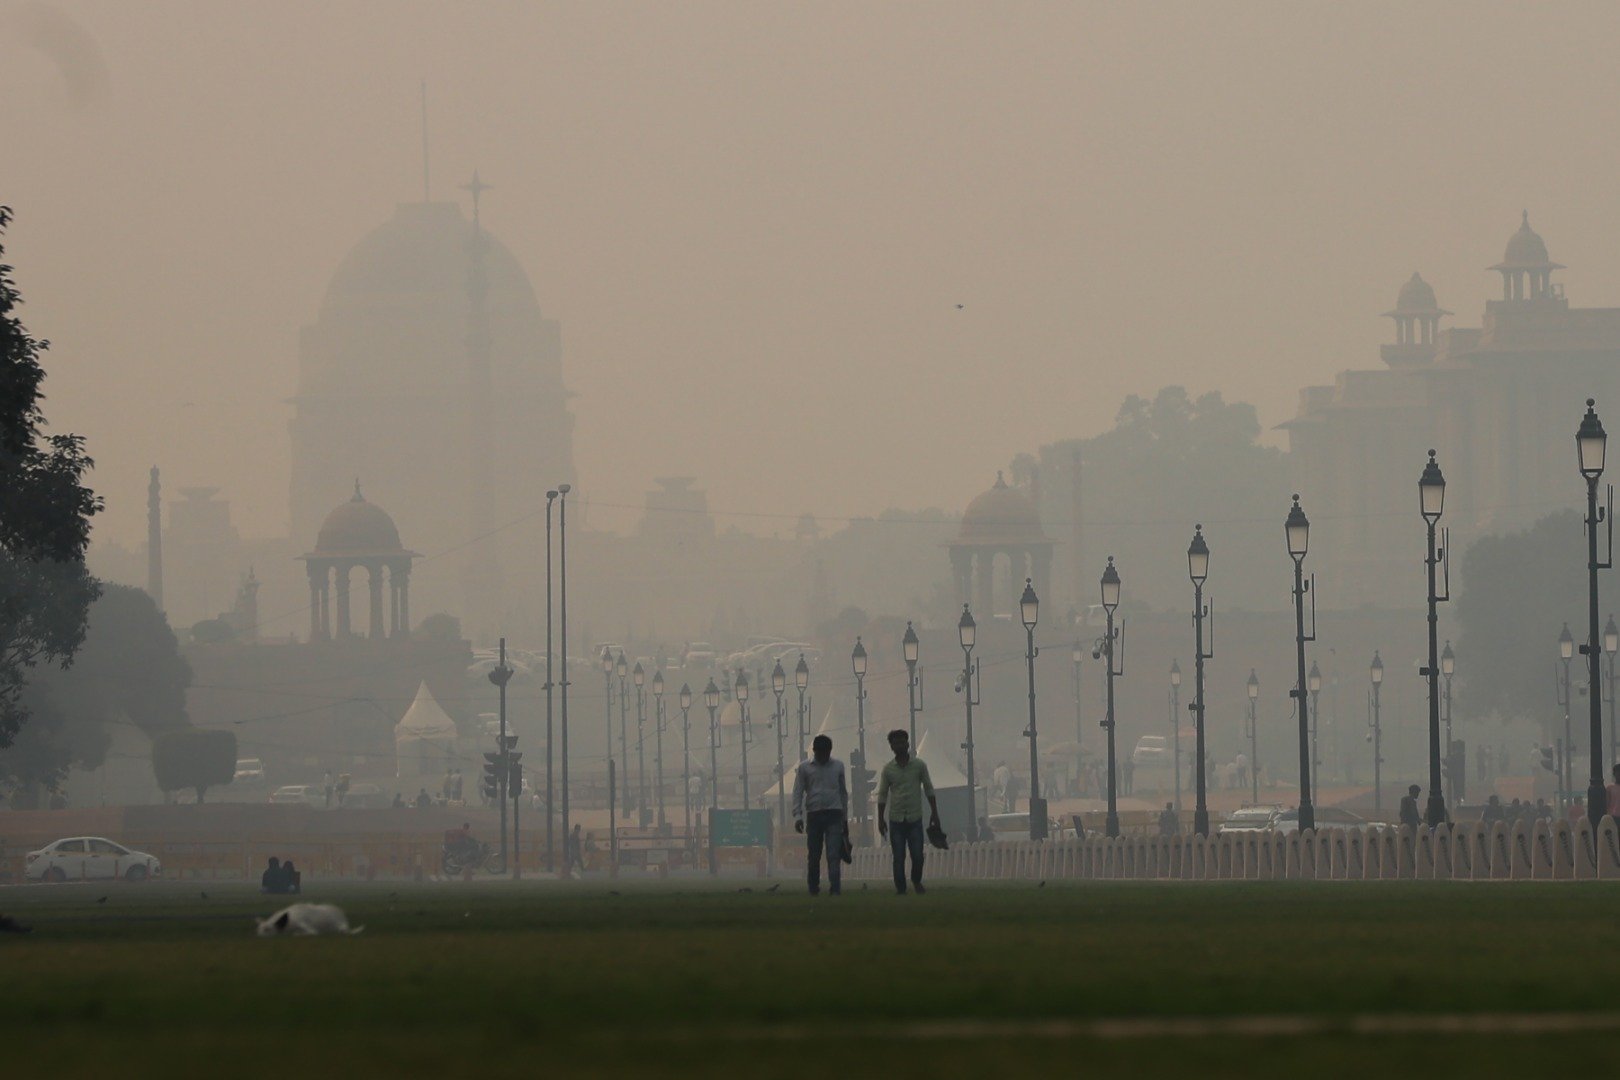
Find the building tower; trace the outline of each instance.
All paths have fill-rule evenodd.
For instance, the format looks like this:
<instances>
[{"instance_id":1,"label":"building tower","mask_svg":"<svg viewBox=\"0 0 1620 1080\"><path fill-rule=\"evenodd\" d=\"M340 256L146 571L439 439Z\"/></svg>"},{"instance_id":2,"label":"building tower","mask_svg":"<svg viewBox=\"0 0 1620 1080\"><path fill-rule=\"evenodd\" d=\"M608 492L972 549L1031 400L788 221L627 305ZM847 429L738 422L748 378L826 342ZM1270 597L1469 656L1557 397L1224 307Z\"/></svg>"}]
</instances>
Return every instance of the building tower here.
<instances>
[{"instance_id":1,"label":"building tower","mask_svg":"<svg viewBox=\"0 0 1620 1080\"><path fill-rule=\"evenodd\" d=\"M1392 368L1406 367L1432 362L1436 352L1439 320L1453 313L1439 308L1433 288L1416 271L1399 291L1395 308L1383 314L1396 323L1396 341L1381 347L1382 358Z\"/></svg>"},{"instance_id":2,"label":"building tower","mask_svg":"<svg viewBox=\"0 0 1620 1080\"><path fill-rule=\"evenodd\" d=\"M151 468L148 492L148 575L147 590L160 612L164 611L162 541L161 487L159 469L155 465Z\"/></svg>"},{"instance_id":3,"label":"building tower","mask_svg":"<svg viewBox=\"0 0 1620 1080\"><path fill-rule=\"evenodd\" d=\"M1504 288L1503 300L1539 300L1553 298L1562 299L1561 286L1555 287L1550 283L1550 272L1564 267L1550 261L1547 248L1541 237L1529 226L1527 209L1523 214L1521 226L1508 242L1502 262L1489 268L1502 274Z\"/></svg>"},{"instance_id":4,"label":"building tower","mask_svg":"<svg viewBox=\"0 0 1620 1080\"><path fill-rule=\"evenodd\" d=\"M466 288L467 296L466 355L467 359L470 474L468 487L470 535L464 576L467 613L473 640L485 639L498 630L504 588L499 545L493 538L495 527L494 496L495 476L491 362L491 335L488 304L489 286L485 263L486 238L481 226L480 209L481 194L488 189L475 169L471 182L463 186L472 199L472 220Z\"/></svg>"}]
</instances>

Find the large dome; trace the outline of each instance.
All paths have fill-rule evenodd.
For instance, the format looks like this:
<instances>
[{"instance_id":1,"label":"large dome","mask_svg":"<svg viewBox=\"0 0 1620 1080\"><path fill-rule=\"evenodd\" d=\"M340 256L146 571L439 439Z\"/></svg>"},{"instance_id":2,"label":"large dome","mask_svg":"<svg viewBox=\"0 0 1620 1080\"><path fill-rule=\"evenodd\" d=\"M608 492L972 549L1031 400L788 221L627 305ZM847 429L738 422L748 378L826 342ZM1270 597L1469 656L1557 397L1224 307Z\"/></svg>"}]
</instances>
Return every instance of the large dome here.
<instances>
[{"instance_id":1,"label":"large dome","mask_svg":"<svg viewBox=\"0 0 1620 1080\"><path fill-rule=\"evenodd\" d=\"M367 234L350 250L331 279L322 306L324 312L356 300L418 296L450 297L460 309L465 306L474 232L472 224L455 202L400 203L393 217ZM485 229L483 235L490 309L514 306L522 308L538 308L532 284L517 258Z\"/></svg>"},{"instance_id":2,"label":"large dome","mask_svg":"<svg viewBox=\"0 0 1620 1080\"><path fill-rule=\"evenodd\" d=\"M1543 239L1530 227L1528 220L1528 212L1524 210L1521 226L1508 241L1503 260L1503 266L1534 267L1547 266L1550 262L1548 251Z\"/></svg>"},{"instance_id":3,"label":"large dome","mask_svg":"<svg viewBox=\"0 0 1620 1080\"><path fill-rule=\"evenodd\" d=\"M1027 495L1008 486L999 470L995 484L970 502L963 515L959 539L966 542L998 541L1021 542L1046 542L1034 501Z\"/></svg>"},{"instance_id":4,"label":"large dome","mask_svg":"<svg viewBox=\"0 0 1620 1080\"><path fill-rule=\"evenodd\" d=\"M357 481L353 498L332 510L325 519L319 531L315 553L322 556L396 554L404 552L397 527L388 512L364 500Z\"/></svg>"}]
</instances>

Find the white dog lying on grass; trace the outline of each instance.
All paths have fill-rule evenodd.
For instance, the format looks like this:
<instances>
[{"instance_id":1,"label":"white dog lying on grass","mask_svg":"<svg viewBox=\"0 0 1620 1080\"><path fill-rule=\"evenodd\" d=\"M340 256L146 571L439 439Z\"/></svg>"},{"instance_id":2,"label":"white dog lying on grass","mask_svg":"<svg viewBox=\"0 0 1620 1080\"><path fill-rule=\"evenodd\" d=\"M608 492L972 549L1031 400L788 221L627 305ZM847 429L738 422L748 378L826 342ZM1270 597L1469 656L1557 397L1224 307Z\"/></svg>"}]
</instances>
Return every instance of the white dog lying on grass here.
<instances>
[{"instance_id":1,"label":"white dog lying on grass","mask_svg":"<svg viewBox=\"0 0 1620 1080\"><path fill-rule=\"evenodd\" d=\"M256 923L258 936L299 935L305 936L333 934L342 935L354 935L363 932L364 926L350 928L345 913L336 905L299 902L293 904Z\"/></svg>"}]
</instances>

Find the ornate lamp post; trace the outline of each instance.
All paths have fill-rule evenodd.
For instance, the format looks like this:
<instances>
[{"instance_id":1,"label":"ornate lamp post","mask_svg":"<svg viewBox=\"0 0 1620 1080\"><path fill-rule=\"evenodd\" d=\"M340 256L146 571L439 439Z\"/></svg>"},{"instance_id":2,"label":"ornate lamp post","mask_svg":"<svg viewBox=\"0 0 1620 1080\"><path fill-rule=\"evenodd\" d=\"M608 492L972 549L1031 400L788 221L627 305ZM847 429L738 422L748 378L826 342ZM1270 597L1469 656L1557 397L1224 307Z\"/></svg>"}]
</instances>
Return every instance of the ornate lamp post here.
<instances>
[{"instance_id":1,"label":"ornate lamp post","mask_svg":"<svg viewBox=\"0 0 1620 1080\"><path fill-rule=\"evenodd\" d=\"M918 675L919 648L920 642L910 620L908 620L906 631L902 641L903 657L908 669L908 712L910 741L913 746L917 744L916 725L916 715L918 707L918 693L920 686Z\"/></svg>"},{"instance_id":2,"label":"ornate lamp post","mask_svg":"<svg viewBox=\"0 0 1620 1080\"><path fill-rule=\"evenodd\" d=\"M1427 539L1426 571L1427 577L1428 661L1422 672L1428 682L1430 776L1426 820L1431 830L1444 824L1448 818L1442 785L1438 637L1438 604L1449 601L1449 561L1445 557L1446 536L1442 535L1437 547L1437 524L1443 512L1446 483L1436 460L1436 453L1431 448L1428 461L1419 480L1421 514L1426 523ZM1446 565L1444 594L1440 593L1438 568L1442 561ZM1593 634L1596 638L1596 626L1594 613Z\"/></svg>"},{"instance_id":3,"label":"ornate lamp post","mask_svg":"<svg viewBox=\"0 0 1620 1080\"><path fill-rule=\"evenodd\" d=\"M798 760L803 761L807 758L806 743L806 692L809 681L809 669L804 654L801 653L795 671L794 681L798 694L797 719L798 751Z\"/></svg>"},{"instance_id":4,"label":"ornate lamp post","mask_svg":"<svg viewBox=\"0 0 1620 1080\"><path fill-rule=\"evenodd\" d=\"M1188 550L1189 575L1195 589L1195 667L1194 700L1190 707L1195 716L1195 749L1196 753L1194 834L1207 837L1209 833L1209 818L1206 799L1207 789L1205 731L1205 661L1213 657L1213 624L1211 607L1204 602L1203 588L1207 579L1209 564L1209 549L1201 531L1201 525L1197 525ZM1205 647L1204 626L1206 618L1211 620L1208 651Z\"/></svg>"},{"instance_id":5,"label":"ornate lamp post","mask_svg":"<svg viewBox=\"0 0 1620 1080\"><path fill-rule=\"evenodd\" d=\"M976 805L976 782L973 722L973 708L980 703L976 695L975 678L977 667L972 656L976 641L976 626L968 604L964 603L963 612L958 624L959 642L964 652L964 671L958 687L964 698L965 710L965 741L960 744L966 755L969 820L970 835L977 839L981 839Z\"/></svg>"},{"instance_id":6,"label":"ornate lamp post","mask_svg":"<svg viewBox=\"0 0 1620 1080\"><path fill-rule=\"evenodd\" d=\"M1384 676L1384 667L1379 654L1376 650L1369 669L1370 684L1371 734L1374 751L1375 785L1375 816L1382 816L1381 790L1381 767L1383 760L1381 754L1381 701L1380 696L1381 686Z\"/></svg>"},{"instance_id":7,"label":"ornate lamp post","mask_svg":"<svg viewBox=\"0 0 1620 1080\"><path fill-rule=\"evenodd\" d=\"M786 674L778 657L771 675L771 685L775 700L773 719L776 735L777 753L778 799L779 805L778 828L784 832L787 828L786 817L787 812L786 797L784 725L785 718L782 706L782 698L786 688Z\"/></svg>"},{"instance_id":8,"label":"ornate lamp post","mask_svg":"<svg viewBox=\"0 0 1620 1080\"><path fill-rule=\"evenodd\" d=\"M683 826L688 845L692 843L692 803L690 786L691 770L690 737L690 722L689 713L693 698L692 692L688 683L683 682L678 694L678 702L682 715L683 768L682 773L683 805Z\"/></svg>"},{"instance_id":9,"label":"ornate lamp post","mask_svg":"<svg viewBox=\"0 0 1620 1080\"><path fill-rule=\"evenodd\" d=\"M704 690L704 702L709 714L709 727L711 759L710 782L710 811L718 808L719 799L718 790L718 750L719 736L717 714L721 700L721 693L711 675Z\"/></svg>"},{"instance_id":10,"label":"ornate lamp post","mask_svg":"<svg viewBox=\"0 0 1620 1080\"><path fill-rule=\"evenodd\" d=\"M1558 800L1560 807L1564 807L1572 794L1570 760L1573 754L1571 710L1571 683L1570 666L1575 650L1575 643L1567 624L1563 626L1558 642L1561 667L1561 697L1558 703L1562 706L1564 730L1558 770L1559 788Z\"/></svg>"},{"instance_id":11,"label":"ornate lamp post","mask_svg":"<svg viewBox=\"0 0 1620 1080\"><path fill-rule=\"evenodd\" d=\"M610 649L604 645L599 660L604 676L605 700L605 735L604 754L607 765L613 762L612 748L612 721L614 714L614 679L615 663ZM609 826L611 831L612 823L610 814Z\"/></svg>"},{"instance_id":12,"label":"ornate lamp post","mask_svg":"<svg viewBox=\"0 0 1620 1080\"><path fill-rule=\"evenodd\" d=\"M554 489L546 492L545 526L546 570L546 671L545 686L546 732L546 789L545 798L546 820L546 872L554 872L554 849L553 724L553 632L552 525L552 506L559 493Z\"/></svg>"},{"instance_id":13,"label":"ornate lamp post","mask_svg":"<svg viewBox=\"0 0 1620 1080\"><path fill-rule=\"evenodd\" d=\"M1035 675L1035 659L1039 652L1034 641L1034 629L1038 622L1039 600L1033 588L1031 578L1026 578L1026 587L1020 599L1020 613L1027 637L1026 657L1028 676L1029 721L1025 735L1029 740L1031 780L1028 809L1030 840L1044 840L1047 835L1046 801L1041 795L1038 761L1038 743Z\"/></svg>"},{"instance_id":14,"label":"ornate lamp post","mask_svg":"<svg viewBox=\"0 0 1620 1080\"><path fill-rule=\"evenodd\" d=\"M1076 757L1078 762L1083 739L1082 668L1082 661L1085 650L1082 641L1077 638L1072 647L1072 676L1076 726Z\"/></svg>"},{"instance_id":15,"label":"ornate lamp post","mask_svg":"<svg viewBox=\"0 0 1620 1080\"><path fill-rule=\"evenodd\" d=\"M1307 675L1307 686L1311 699L1311 754L1312 764L1311 773L1313 790L1319 791L1319 731L1320 717L1319 698L1322 685L1322 674L1314 659Z\"/></svg>"},{"instance_id":16,"label":"ornate lamp post","mask_svg":"<svg viewBox=\"0 0 1620 1080\"><path fill-rule=\"evenodd\" d=\"M1601 512L1598 505L1598 483L1605 466L1606 434L1595 412L1593 399L1587 399L1587 409L1577 433L1579 465L1587 487L1587 514L1585 523L1588 543L1588 638L1581 648L1588 661L1589 731L1589 784L1587 794L1588 816L1594 831L1608 808L1603 774L1602 707L1601 703L1598 571L1611 568L1613 559L1612 486L1608 489L1607 508ZM1598 526L1605 521L1609 523L1608 558L1601 560L1598 556Z\"/></svg>"},{"instance_id":17,"label":"ornate lamp post","mask_svg":"<svg viewBox=\"0 0 1620 1080\"><path fill-rule=\"evenodd\" d=\"M869 769L865 747L864 704L866 697L864 689L864 680L867 670L869 658L859 635L851 654L852 669L857 683L857 725L858 753L860 760L860 767L864 770ZM866 786L862 785L859 792L859 801L855 808L857 820L862 823L864 836L864 824L868 819L869 813L866 801L867 795Z\"/></svg>"},{"instance_id":18,"label":"ornate lamp post","mask_svg":"<svg viewBox=\"0 0 1620 1080\"><path fill-rule=\"evenodd\" d=\"M1174 808L1179 818L1182 809L1180 729L1179 719L1180 703L1179 695L1183 677L1178 659L1173 659L1169 672L1170 721L1172 729Z\"/></svg>"},{"instance_id":19,"label":"ornate lamp post","mask_svg":"<svg viewBox=\"0 0 1620 1080\"><path fill-rule=\"evenodd\" d=\"M618 779L621 784L625 783L625 774L628 770L627 710L628 704L628 687L629 667L622 648L615 659L614 672L618 680L621 752L618 760L622 767ZM630 800L624 797L622 814L626 817L630 816Z\"/></svg>"},{"instance_id":20,"label":"ornate lamp post","mask_svg":"<svg viewBox=\"0 0 1620 1080\"><path fill-rule=\"evenodd\" d=\"M488 673L488 680L497 687L499 692L499 744L495 758L497 781L497 797L500 807L500 851L501 865L503 872L508 868L507 803L511 760L507 730L506 688L515 671L506 663L505 637L500 639L499 663Z\"/></svg>"},{"instance_id":21,"label":"ornate lamp post","mask_svg":"<svg viewBox=\"0 0 1620 1080\"><path fill-rule=\"evenodd\" d=\"M748 748L751 739L747 706L750 690L745 670L739 667L734 685L734 695L739 705L739 714L741 741L743 808L751 808L749 785Z\"/></svg>"},{"instance_id":22,"label":"ornate lamp post","mask_svg":"<svg viewBox=\"0 0 1620 1080\"><path fill-rule=\"evenodd\" d=\"M1296 617L1297 683L1291 694L1296 700L1298 720L1300 797L1298 810L1300 831L1314 830L1314 808L1312 797L1306 662L1306 644L1315 641L1315 609L1314 594L1303 574L1303 562L1308 551L1309 535L1309 522L1300 505L1299 497L1296 493L1285 524L1288 551L1294 565L1294 596ZM1312 600L1312 627L1310 635L1305 632L1304 602L1308 592Z\"/></svg>"},{"instance_id":23,"label":"ornate lamp post","mask_svg":"<svg viewBox=\"0 0 1620 1080\"><path fill-rule=\"evenodd\" d=\"M1249 704L1248 728L1247 733L1251 746L1249 770L1251 780L1252 802L1258 805L1258 775L1259 765L1257 749L1257 700L1260 688L1255 670L1251 669L1246 688Z\"/></svg>"},{"instance_id":24,"label":"ornate lamp post","mask_svg":"<svg viewBox=\"0 0 1620 1080\"><path fill-rule=\"evenodd\" d=\"M667 832L667 823L665 801L663 771L662 737L665 726L665 714L663 700L665 682L661 668L654 675L651 685L655 708L654 724L655 728L655 788L657 811L656 823L658 832L662 834Z\"/></svg>"},{"instance_id":25,"label":"ornate lamp post","mask_svg":"<svg viewBox=\"0 0 1620 1080\"><path fill-rule=\"evenodd\" d=\"M645 672L638 660L632 671L632 678L636 692L638 731L637 820L640 827L644 828L649 824L650 816L647 799L644 746L645 722L644 695Z\"/></svg>"},{"instance_id":26,"label":"ornate lamp post","mask_svg":"<svg viewBox=\"0 0 1620 1080\"><path fill-rule=\"evenodd\" d=\"M572 487L565 483L558 485L559 501L559 654L562 660L562 670L560 708L560 755L559 776L561 792L561 828L565 840L570 835L571 823L569 773L569 732L568 689L570 681L568 668L566 526L566 496Z\"/></svg>"},{"instance_id":27,"label":"ornate lamp post","mask_svg":"<svg viewBox=\"0 0 1620 1080\"><path fill-rule=\"evenodd\" d=\"M1455 654L1448 638L1445 643L1440 656L1440 673L1444 680L1443 700L1444 722L1444 747L1446 760L1451 762L1454 752L1452 733L1452 681L1455 671ZM1452 777L1453 789L1459 799L1463 788L1462 777Z\"/></svg>"},{"instance_id":28,"label":"ornate lamp post","mask_svg":"<svg viewBox=\"0 0 1620 1080\"><path fill-rule=\"evenodd\" d=\"M1120 831L1117 803L1115 680L1123 675L1123 653L1122 626L1116 631L1115 616L1120 600L1121 581L1110 555L1100 583L1101 599L1106 617L1106 631L1093 651L1094 658L1107 658L1106 719L1101 723L1106 732L1107 806L1105 833L1108 838L1116 838ZM1118 646L1118 658L1116 664L1116 646Z\"/></svg>"}]
</instances>

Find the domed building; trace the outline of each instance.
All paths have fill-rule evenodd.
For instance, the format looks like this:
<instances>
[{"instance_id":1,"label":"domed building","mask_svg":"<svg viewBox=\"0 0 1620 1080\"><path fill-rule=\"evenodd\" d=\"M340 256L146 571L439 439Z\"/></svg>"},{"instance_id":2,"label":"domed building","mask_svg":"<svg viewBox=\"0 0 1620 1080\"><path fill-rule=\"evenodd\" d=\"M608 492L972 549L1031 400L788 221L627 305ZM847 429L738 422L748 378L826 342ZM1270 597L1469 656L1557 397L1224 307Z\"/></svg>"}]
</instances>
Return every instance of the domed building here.
<instances>
[{"instance_id":1,"label":"domed building","mask_svg":"<svg viewBox=\"0 0 1620 1080\"><path fill-rule=\"evenodd\" d=\"M412 560L420 555L403 547L394 519L380 507L366 501L356 480L353 497L329 512L321 525L315 549L300 557L307 567L310 587L311 641L333 638L332 611L335 591L336 637L353 637L350 598L350 576L356 568L366 572L369 597L368 637L375 639L408 636L410 575ZM385 579L389 595L387 622L384 618L383 595Z\"/></svg>"},{"instance_id":2,"label":"domed building","mask_svg":"<svg viewBox=\"0 0 1620 1080\"><path fill-rule=\"evenodd\" d=\"M1384 314L1396 323L1396 342L1383 348L1383 359L1392 367L1421 363L1432 359L1435 350L1440 318L1453 314L1439 307L1433 288L1415 271L1411 278L1400 288L1394 309Z\"/></svg>"},{"instance_id":3,"label":"domed building","mask_svg":"<svg viewBox=\"0 0 1620 1080\"><path fill-rule=\"evenodd\" d=\"M1008 485L999 470L994 486L973 499L964 512L958 536L948 545L957 595L984 616L997 614L999 600L1013 605L1026 577L1032 579L1037 594L1048 593L1053 544L1042 528L1035 500L1029 495ZM1005 562L998 565L997 558L1005 556Z\"/></svg>"},{"instance_id":4,"label":"domed building","mask_svg":"<svg viewBox=\"0 0 1620 1080\"><path fill-rule=\"evenodd\" d=\"M512 563L533 537L508 529L495 539L471 543L518 513L514 506L498 514L499 500L517 497L498 477L515 473L536 478L535 490L573 479L572 424L562 375L559 325L543 314L524 268L510 251L477 224L452 202L407 203L353 247L333 275L314 321L301 331L298 384L289 429L291 445L290 522L293 537L313 535L350 476L365 475L369 489L383 495L429 553L469 544L463 564L484 574L483 581L435 579L426 598L432 609L457 611L473 629L489 629L501 616L500 566ZM533 496L517 498L521 508L536 504ZM501 559L502 544L513 556Z\"/></svg>"}]
</instances>

